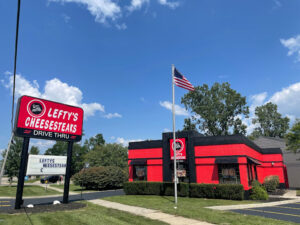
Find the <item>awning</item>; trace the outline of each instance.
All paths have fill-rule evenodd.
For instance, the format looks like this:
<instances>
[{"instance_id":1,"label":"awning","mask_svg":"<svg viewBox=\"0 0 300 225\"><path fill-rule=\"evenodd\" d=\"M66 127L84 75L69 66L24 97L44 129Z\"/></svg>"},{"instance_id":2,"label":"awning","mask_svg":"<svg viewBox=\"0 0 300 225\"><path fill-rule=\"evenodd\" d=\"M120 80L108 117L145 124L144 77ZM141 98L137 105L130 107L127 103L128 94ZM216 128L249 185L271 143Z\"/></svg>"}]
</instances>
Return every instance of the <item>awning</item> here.
<instances>
[{"instance_id":1,"label":"awning","mask_svg":"<svg viewBox=\"0 0 300 225\"><path fill-rule=\"evenodd\" d=\"M261 165L261 164L258 160L248 157L247 158L247 162L250 164L254 164Z\"/></svg>"},{"instance_id":2,"label":"awning","mask_svg":"<svg viewBox=\"0 0 300 225\"><path fill-rule=\"evenodd\" d=\"M130 165L147 165L147 160L145 159L133 159L135 160L131 160Z\"/></svg>"},{"instance_id":3,"label":"awning","mask_svg":"<svg viewBox=\"0 0 300 225\"><path fill-rule=\"evenodd\" d=\"M228 156L230 157L216 157L215 164L237 164L238 162L238 157L232 156Z\"/></svg>"}]
</instances>

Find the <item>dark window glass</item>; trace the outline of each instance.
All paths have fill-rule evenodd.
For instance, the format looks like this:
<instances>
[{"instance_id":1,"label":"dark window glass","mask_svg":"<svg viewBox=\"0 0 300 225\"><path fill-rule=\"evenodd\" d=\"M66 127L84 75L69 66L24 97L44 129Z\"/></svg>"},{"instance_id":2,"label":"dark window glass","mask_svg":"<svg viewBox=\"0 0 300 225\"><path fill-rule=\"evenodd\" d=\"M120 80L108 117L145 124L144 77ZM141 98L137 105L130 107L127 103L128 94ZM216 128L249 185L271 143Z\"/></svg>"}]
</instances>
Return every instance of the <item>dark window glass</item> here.
<instances>
[{"instance_id":1,"label":"dark window glass","mask_svg":"<svg viewBox=\"0 0 300 225\"><path fill-rule=\"evenodd\" d=\"M219 182L221 184L239 184L240 182L240 176L238 164L218 164L218 168Z\"/></svg>"},{"instance_id":2,"label":"dark window glass","mask_svg":"<svg viewBox=\"0 0 300 225\"><path fill-rule=\"evenodd\" d=\"M138 181L147 181L147 167L145 166L133 166L133 180Z\"/></svg>"}]
</instances>

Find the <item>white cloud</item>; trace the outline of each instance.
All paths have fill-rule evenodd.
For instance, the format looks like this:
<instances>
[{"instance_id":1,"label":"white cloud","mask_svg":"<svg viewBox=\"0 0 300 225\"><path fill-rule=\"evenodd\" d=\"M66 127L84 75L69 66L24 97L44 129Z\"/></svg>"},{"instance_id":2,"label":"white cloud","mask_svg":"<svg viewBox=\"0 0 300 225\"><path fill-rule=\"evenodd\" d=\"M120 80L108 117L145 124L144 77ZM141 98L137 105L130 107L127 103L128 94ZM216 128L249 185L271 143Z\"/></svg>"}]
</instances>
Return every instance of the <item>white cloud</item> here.
<instances>
[{"instance_id":1,"label":"white cloud","mask_svg":"<svg viewBox=\"0 0 300 225\"><path fill-rule=\"evenodd\" d=\"M189 116L189 115L188 111L184 108L180 106L175 104L175 113L176 115ZM168 101L165 101L161 102L160 100L159 104L163 107L171 111L172 111L172 103Z\"/></svg>"},{"instance_id":2,"label":"white cloud","mask_svg":"<svg viewBox=\"0 0 300 225\"><path fill-rule=\"evenodd\" d=\"M121 117L123 116L118 113L109 113L103 116L108 119L115 118L123 118Z\"/></svg>"},{"instance_id":3,"label":"white cloud","mask_svg":"<svg viewBox=\"0 0 300 225\"><path fill-rule=\"evenodd\" d=\"M172 9L174 9L178 7L180 5L179 2L175 1L176 2L171 2L167 0L158 0L159 4L166 6L167 6Z\"/></svg>"},{"instance_id":4,"label":"white cloud","mask_svg":"<svg viewBox=\"0 0 300 225\"><path fill-rule=\"evenodd\" d=\"M127 8L130 12L141 9L144 4L149 4L149 0L131 0L131 2L130 6L127 7Z\"/></svg>"},{"instance_id":5,"label":"white cloud","mask_svg":"<svg viewBox=\"0 0 300 225\"><path fill-rule=\"evenodd\" d=\"M171 130L167 128L165 128L164 127L163 132L171 132Z\"/></svg>"},{"instance_id":6,"label":"white cloud","mask_svg":"<svg viewBox=\"0 0 300 225\"><path fill-rule=\"evenodd\" d=\"M290 39L280 39L281 44L287 48L288 48L289 52L288 50L288 56L290 56L294 54L298 55L297 56L297 61L300 61L300 35L297 35L297 36L289 38Z\"/></svg>"},{"instance_id":7,"label":"white cloud","mask_svg":"<svg viewBox=\"0 0 300 225\"><path fill-rule=\"evenodd\" d=\"M247 133L249 134L254 130L257 125L253 125L252 123L252 119L255 118L255 107L263 105L269 102L271 102L277 105L278 107L278 112L282 114L282 116L286 116L290 118L290 123L292 124L295 120L296 118L300 118L300 82L298 82L282 89L281 91L276 92L269 98L267 98L267 92L265 92L251 96L250 97L249 118L243 118L242 120L247 126Z\"/></svg>"},{"instance_id":8,"label":"white cloud","mask_svg":"<svg viewBox=\"0 0 300 225\"><path fill-rule=\"evenodd\" d=\"M64 19L65 23L69 23L69 22L71 18L71 17L65 14L62 14L62 18Z\"/></svg>"},{"instance_id":9,"label":"white cloud","mask_svg":"<svg viewBox=\"0 0 300 225\"><path fill-rule=\"evenodd\" d=\"M273 1L275 5L273 8L274 9L280 8L282 5L280 1L278 0L273 0Z\"/></svg>"},{"instance_id":10,"label":"white cloud","mask_svg":"<svg viewBox=\"0 0 300 225\"><path fill-rule=\"evenodd\" d=\"M41 92L37 81L31 82L27 80L21 75L17 73L16 78L16 96L17 98L23 95L27 95L51 100L63 103L70 105L82 107L84 111L84 115L85 119L90 116L94 116L96 112L100 112L104 113L105 111L104 106L97 102L91 103L86 103L82 102L83 97L83 93L78 87L72 86L68 84L63 82L56 78L46 81L43 93ZM8 89L12 91L13 85L13 75L6 73L6 76L9 76L6 81L2 81L2 84ZM112 113L114 114L109 113L105 118L120 117L121 115L117 113Z\"/></svg>"},{"instance_id":11,"label":"white cloud","mask_svg":"<svg viewBox=\"0 0 300 225\"><path fill-rule=\"evenodd\" d=\"M127 25L124 23L120 24L117 24L115 25L118 30L126 30L127 29Z\"/></svg>"},{"instance_id":12,"label":"white cloud","mask_svg":"<svg viewBox=\"0 0 300 225\"><path fill-rule=\"evenodd\" d=\"M75 3L80 4L86 6L87 10L95 17L95 21L101 23L105 24L107 21L109 19L113 21L120 17L121 17L121 9L119 5L113 1L111 0L47 0L50 2L59 2L63 4L64 3Z\"/></svg>"},{"instance_id":13,"label":"white cloud","mask_svg":"<svg viewBox=\"0 0 300 225\"><path fill-rule=\"evenodd\" d=\"M121 137L117 137L116 140L116 142L124 146L125 147L127 147L129 143L130 142L143 141L141 139L131 140L125 139Z\"/></svg>"},{"instance_id":14,"label":"white cloud","mask_svg":"<svg viewBox=\"0 0 300 225\"><path fill-rule=\"evenodd\" d=\"M278 105L278 111L284 115L288 115L292 117L300 117L300 82L293 84L288 87L283 88L282 90L277 92L271 96L270 101Z\"/></svg>"}]
</instances>

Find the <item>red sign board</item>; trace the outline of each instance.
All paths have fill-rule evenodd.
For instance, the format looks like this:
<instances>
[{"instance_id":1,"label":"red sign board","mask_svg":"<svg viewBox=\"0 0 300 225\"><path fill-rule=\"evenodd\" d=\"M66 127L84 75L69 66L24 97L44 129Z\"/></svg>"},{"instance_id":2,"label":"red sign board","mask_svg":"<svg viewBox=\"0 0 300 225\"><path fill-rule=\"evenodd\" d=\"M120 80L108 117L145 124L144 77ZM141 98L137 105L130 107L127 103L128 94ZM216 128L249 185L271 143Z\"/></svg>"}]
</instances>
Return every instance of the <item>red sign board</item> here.
<instances>
[{"instance_id":1,"label":"red sign board","mask_svg":"<svg viewBox=\"0 0 300 225\"><path fill-rule=\"evenodd\" d=\"M82 131L83 115L84 113L82 108L76 107L55 102L51 101L28 96L23 96L19 98L14 131L16 136L38 138L55 140L76 141L81 141Z\"/></svg>"},{"instance_id":2,"label":"red sign board","mask_svg":"<svg viewBox=\"0 0 300 225\"><path fill-rule=\"evenodd\" d=\"M176 139L175 146L176 144L176 159L186 159L186 143L185 138L178 138L180 139ZM170 142L170 150L171 160L175 159L174 158L173 141L173 139L171 139Z\"/></svg>"}]
</instances>

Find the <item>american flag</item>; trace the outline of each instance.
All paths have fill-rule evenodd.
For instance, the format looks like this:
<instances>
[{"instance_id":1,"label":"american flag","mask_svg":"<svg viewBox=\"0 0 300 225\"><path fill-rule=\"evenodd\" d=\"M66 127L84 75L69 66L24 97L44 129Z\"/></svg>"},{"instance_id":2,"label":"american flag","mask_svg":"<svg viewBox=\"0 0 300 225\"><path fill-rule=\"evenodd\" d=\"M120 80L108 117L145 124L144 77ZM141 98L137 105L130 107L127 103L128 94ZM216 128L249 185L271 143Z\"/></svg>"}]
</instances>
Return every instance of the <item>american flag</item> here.
<instances>
[{"instance_id":1,"label":"american flag","mask_svg":"<svg viewBox=\"0 0 300 225\"><path fill-rule=\"evenodd\" d=\"M174 77L173 75L174 82L177 86L188 90L193 91L195 90L193 85L179 72L175 67L174 70Z\"/></svg>"}]
</instances>

